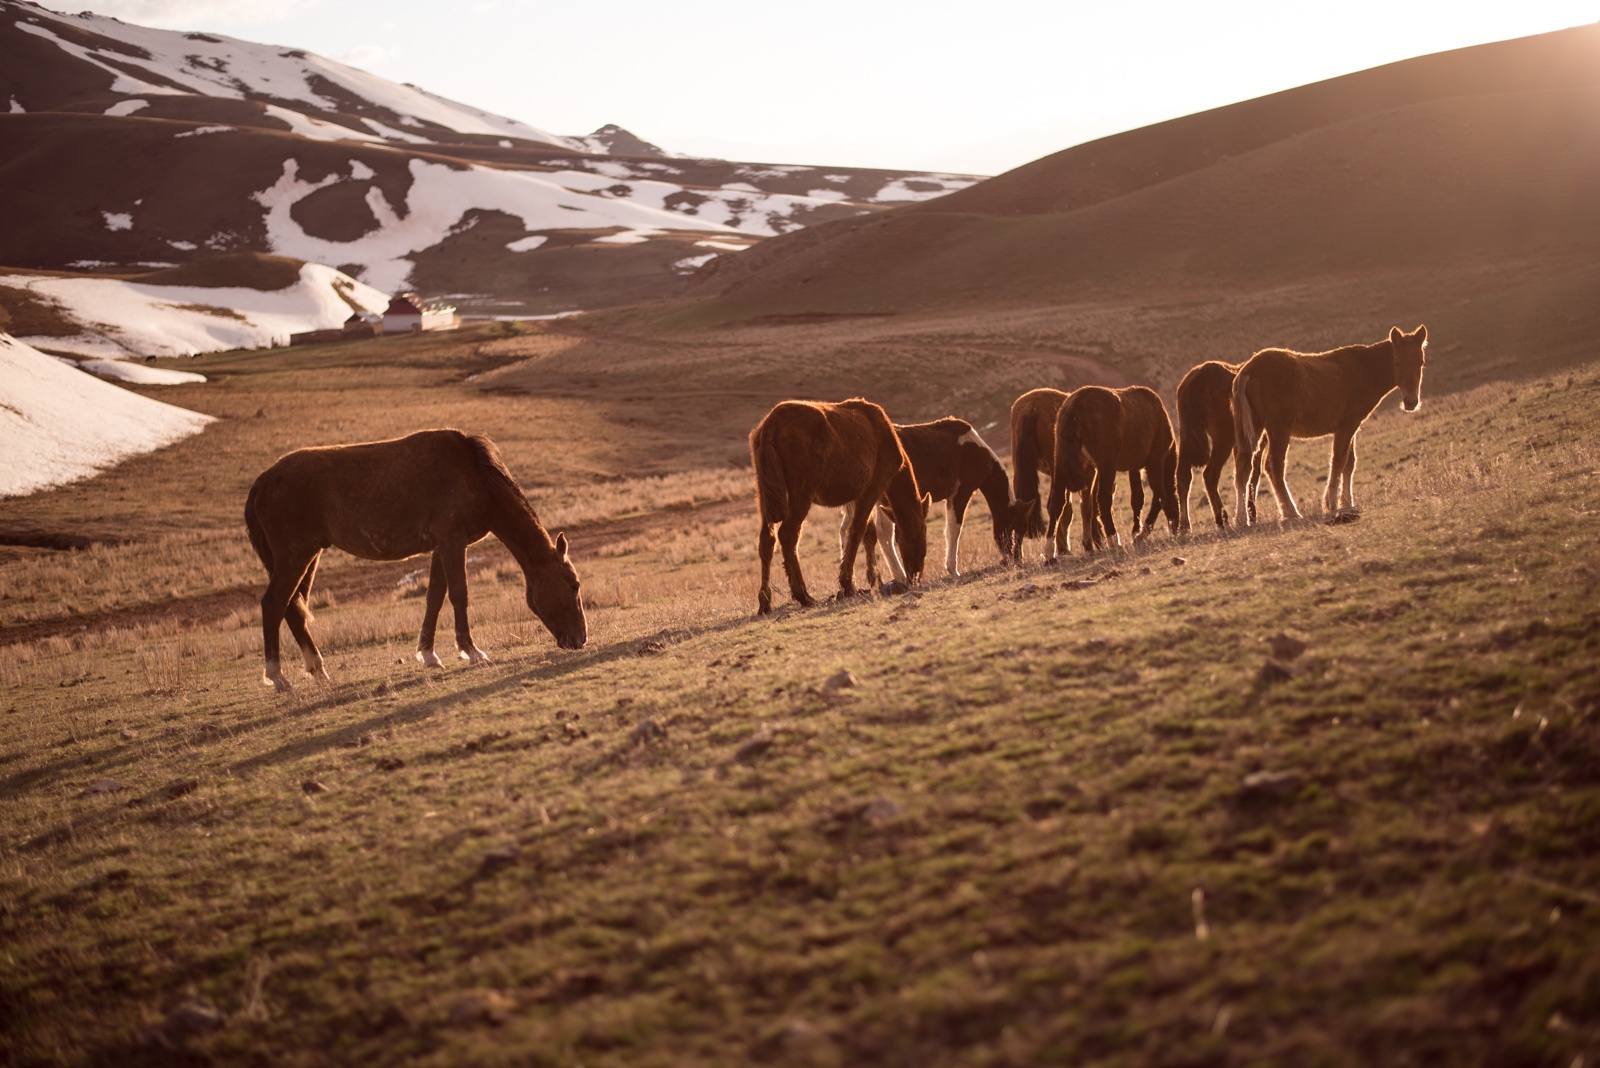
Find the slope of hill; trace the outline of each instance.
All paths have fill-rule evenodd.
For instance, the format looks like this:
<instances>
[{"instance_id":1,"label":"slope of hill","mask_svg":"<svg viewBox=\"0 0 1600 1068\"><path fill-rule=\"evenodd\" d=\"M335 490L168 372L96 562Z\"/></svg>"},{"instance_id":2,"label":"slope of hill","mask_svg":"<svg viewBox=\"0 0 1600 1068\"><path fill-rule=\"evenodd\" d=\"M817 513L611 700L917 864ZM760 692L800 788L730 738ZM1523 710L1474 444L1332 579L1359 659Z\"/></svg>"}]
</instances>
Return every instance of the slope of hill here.
<instances>
[{"instance_id":1,"label":"slope of hill","mask_svg":"<svg viewBox=\"0 0 1600 1068\"><path fill-rule=\"evenodd\" d=\"M1189 308L1179 334L1160 336L1173 317L1158 314L1133 347L1170 367L1194 355L1240 354L1284 338L1205 329L1205 305L1223 300L1297 309L1298 318L1388 328L1372 311L1447 326L1435 336L1474 347L1474 358L1499 359L1514 337L1531 330L1565 360L1589 353L1600 330L1600 200L1591 192L1600 185L1600 25L1411 60L1153 126L1070 149L937 201L806 229L714 265L696 291L703 299L677 309L666 321L686 325L867 313L926 316L1054 306L1067 321L1077 305ZM1229 347L1197 353L1191 341L1212 336ZM1320 333L1325 346L1338 342L1339 333Z\"/></svg>"},{"instance_id":2,"label":"slope of hill","mask_svg":"<svg viewBox=\"0 0 1600 1068\"><path fill-rule=\"evenodd\" d=\"M89 476L129 456L159 448L202 430L214 417L143 397L68 366L0 332L0 382L4 382L4 403L0 403L0 438L7 461L0 465L0 497L19 496Z\"/></svg>"},{"instance_id":3,"label":"slope of hill","mask_svg":"<svg viewBox=\"0 0 1600 1068\"><path fill-rule=\"evenodd\" d=\"M282 253L338 266L380 288L450 293L465 307L543 313L675 293L703 263L777 233L935 196L977 181L969 176L861 169L763 165L677 158L611 125L583 138L558 136L306 53L204 34L152 30L93 15L65 16L20 0L0 1L0 183L17 194L0 201L0 264L58 271L89 262L121 268L192 261L220 250ZM709 232L733 239L717 248L695 247Z\"/></svg>"},{"instance_id":4,"label":"slope of hill","mask_svg":"<svg viewBox=\"0 0 1600 1068\"><path fill-rule=\"evenodd\" d=\"M116 359L151 356L190 356L203 352L287 344L290 333L340 326L354 311L383 312L390 297L327 266L279 257L233 254L200 265L166 269L123 278L47 273L7 274L0 270L0 299L23 341L53 352Z\"/></svg>"}]
</instances>

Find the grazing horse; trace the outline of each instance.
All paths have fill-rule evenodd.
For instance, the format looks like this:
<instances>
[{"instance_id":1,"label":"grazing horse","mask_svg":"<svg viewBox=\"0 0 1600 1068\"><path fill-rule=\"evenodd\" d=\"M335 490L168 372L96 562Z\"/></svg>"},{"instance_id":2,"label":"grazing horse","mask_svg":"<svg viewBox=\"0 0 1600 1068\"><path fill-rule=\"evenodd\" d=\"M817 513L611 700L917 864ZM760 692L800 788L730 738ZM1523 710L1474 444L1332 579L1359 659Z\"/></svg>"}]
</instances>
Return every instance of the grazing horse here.
<instances>
[{"instance_id":1,"label":"grazing horse","mask_svg":"<svg viewBox=\"0 0 1600 1068\"><path fill-rule=\"evenodd\" d=\"M750 434L750 446L757 483L761 580L758 601L760 615L771 612L770 569L775 542L781 544L784 566L794 600L806 608L815 603L806 588L795 547L812 503L830 507L855 506L852 518L844 535L839 572L840 596L854 594L853 564L874 506L886 497L896 522L905 569L895 577L908 584L921 576L926 557L926 502L921 495L910 463L886 413L877 404L858 398L837 403L785 401L775 405Z\"/></svg>"},{"instance_id":2,"label":"grazing horse","mask_svg":"<svg viewBox=\"0 0 1600 1068\"><path fill-rule=\"evenodd\" d=\"M399 560L425 551L433 554L417 658L429 667L441 665L433 650L437 619L447 590L454 609L456 640L462 659L485 663L489 658L474 645L467 622L465 547L493 532L525 572L527 604L564 649L582 648L587 638L586 619L564 533L552 541L490 439L452 429L431 429L388 441L301 449L285 455L255 479L244 508L250 540L270 576L261 604L265 662L264 681L282 693L292 688L279 669L279 622L286 621L300 648L308 674L327 680L322 657L309 631L311 587L322 550L332 546L364 559Z\"/></svg>"},{"instance_id":3,"label":"grazing horse","mask_svg":"<svg viewBox=\"0 0 1600 1068\"><path fill-rule=\"evenodd\" d=\"M1228 529L1229 518L1219 491L1220 476L1234 449L1235 431L1231 405L1233 387L1240 365L1217 361L1207 361L1192 368L1181 381L1177 389L1178 442L1176 484L1179 512L1179 533L1190 532L1189 500L1194 467L1204 464L1203 481L1218 529ZM1258 452L1253 458L1250 490L1246 497L1250 508L1249 522L1254 522L1254 488L1260 472L1260 456Z\"/></svg>"},{"instance_id":4,"label":"grazing horse","mask_svg":"<svg viewBox=\"0 0 1600 1068\"><path fill-rule=\"evenodd\" d=\"M1067 493L1082 493L1083 549L1088 553L1101 541L1102 525L1106 536L1120 546L1111 508L1116 471L1129 471L1135 539L1147 534L1158 511L1165 511L1170 527L1176 532L1178 518L1175 486L1176 458L1170 419L1164 404L1154 391L1140 385L1117 389L1089 385L1074 392L1059 411L1055 431L1054 477L1049 500L1050 523L1046 541L1047 559L1071 521ZM1139 514L1144 502L1139 475L1141 468L1148 476L1154 497L1141 527Z\"/></svg>"},{"instance_id":5,"label":"grazing horse","mask_svg":"<svg viewBox=\"0 0 1600 1068\"><path fill-rule=\"evenodd\" d=\"M1011 407L1011 431L1013 474L1013 496L1016 501L1030 504L1018 527L1012 557L1020 561L1023 538L1044 536L1047 528L1042 506L1039 479L1040 470L1055 480L1054 455L1056 418L1069 393L1045 387L1029 391L1018 398ZM1064 550L1066 545L1056 547Z\"/></svg>"},{"instance_id":6,"label":"grazing horse","mask_svg":"<svg viewBox=\"0 0 1600 1068\"><path fill-rule=\"evenodd\" d=\"M945 501L945 565L948 576L958 576L958 549L967 507L975 492L983 493L992 518L994 539L1003 559L1009 559L1020 536L1017 527L1036 502L1014 502L1002 462L969 422L953 416L932 422L894 427L909 460L918 486L933 502ZM894 548L893 521L881 506L875 512L875 523L866 527L864 545L868 585L877 585L875 549L880 538L892 571L901 572ZM851 521L854 506L844 507L841 523L841 543Z\"/></svg>"},{"instance_id":7,"label":"grazing horse","mask_svg":"<svg viewBox=\"0 0 1600 1068\"><path fill-rule=\"evenodd\" d=\"M1246 517L1246 494L1255 490L1245 460L1264 435L1266 470L1278 504L1280 520L1302 518L1283 475L1289 440L1333 435L1330 472L1323 500L1324 513L1354 509L1353 474L1356 462L1355 434L1387 393L1400 389L1402 410L1413 413L1420 405L1420 388L1426 359L1427 327L1420 326L1409 334L1394 326L1385 340L1370 345L1352 345L1317 354L1303 354L1281 349L1265 349L1253 355L1239 370L1232 393L1232 410L1236 426L1235 479L1240 517Z\"/></svg>"}]
</instances>

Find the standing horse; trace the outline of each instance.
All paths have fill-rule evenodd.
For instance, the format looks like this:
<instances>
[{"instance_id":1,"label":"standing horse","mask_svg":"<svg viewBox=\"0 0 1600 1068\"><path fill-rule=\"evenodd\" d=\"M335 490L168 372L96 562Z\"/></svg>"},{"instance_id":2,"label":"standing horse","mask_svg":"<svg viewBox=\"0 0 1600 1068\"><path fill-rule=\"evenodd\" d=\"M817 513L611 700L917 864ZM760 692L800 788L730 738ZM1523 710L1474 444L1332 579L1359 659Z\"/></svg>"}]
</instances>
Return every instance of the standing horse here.
<instances>
[{"instance_id":1,"label":"standing horse","mask_svg":"<svg viewBox=\"0 0 1600 1068\"><path fill-rule=\"evenodd\" d=\"M1170 528L1176 531L1178 518L1175 485L1176 459L1170 420L1164 404L1154 391L1140 385L1116 389L1088 385L1074 392L1060 410L1055 429L1054 477L1049 502L1050 523L1046 543L1047 560L1059 537L1064 542L1071 521L1067 493L1082 493L1083 549L1088 553L1101 541L1102 526L1107 537L1120 546L1111 508L1116 471L1129 471L1135 539L1147 534L1158 511L1166 512ZM1139 515L1144 500L1139 475L1141 468L1148 476L1154 497L1141 527Z\"/></svg>"},{"instance_id":2,"label":"standing horse","mask_svg":"<svg viewBox=\"0 0 1600 1068\"><path fill-rule=\"evenodd\" d=\"M1219 492L1219 480L1224 467L1234 451L1235 431L1231 402L1233 387L1240 365L1208 360L1187 372L1177 388L1178 439L1176 485L1179 511L1179 533L1190 532L1189 500L1194 467L1204 464L1203 482L1218 529L1228 529L1229 517ZM1253 455L1250 491L1247 495L1250 522L1254 522L1254 487L1260 472L1260 455Z\"/></svg>"},{"instance_id":3,"label":"standing horse","mask_svg":"<svg viewBox=\"0 0 1600 1068\"><path fill-rule=\"evenodd\" d=\"M578 649L586 643L586 620L564 533L552 541L489 438L436 428L389 441L301 449L285 455L255 479L244 508L250 541L270 576L261 604L265 662L264 681L280 692L291 690L279 664L279 622L286 621L300 648L308 674L327 680L323 659L309 631L311 587L322 550L333 546L363 559L398 560L423 552L433 553L417 659L430 666L441 665L433 647L438 615L447 590L454 610L456 640L462 659L487 663L488 657L475 646L468 627L465 548L492 532L506 546L525 573L527 604L563 648Z\"/></svg>"},{"instance_id":4,"label":"standing horse","mask_svg":"<svg viewBox=\"0 0 1600 1068\"><path fill-rule=\"evenodd\" d=\"M952 416L925 424L895 425L895 431L907 455L919 489L935 502L945 501L945 565L948 576L958 576L958 549L967 508L974 493L982 492L991 514L994 540L1003 560L1010 558L1020 537L1019 526L1037 502L1014 502L1002 461L969 422ZM868 585L877 585L875 548L880 539L892 571L901 571L894 547L893 522L881 506L875 512L875 523L865 528L864 545ZM853 506L845 506L841 521L841 543L853 516Z\"/></svg>"},{"instance_id":5,"label":"standing horse","mask_svg":"<svg viewBox=\"0 0 1600 1068\"><path fill-rule=\"evenodd\" d=\"M1278 504L1280 520L1302 518L1283 475L1289 440L1334 435L1329 477L1323 500L1324 513L1354 509L1353 474L1356 462L1355 435L1386 394L1398 388L1402 393L1401 409L1413 413L1420 405L1420 387L1426 360L1427 328L1421 325L1409 334L1393 326L1388 338L1375 344L1347 346L1318 354L1303 354L1282 349L1265 349L1252 356L1239 370L1232 393L1232 410L1236 426L1235 473L1239 517L1246 516L1246 493L1254 493L1245 458L1265 435L1266 470Z\"/></svg>"},{"instance_id":6,"label":"standing horse","mask_svg":"<svg viewBox=\"0 0 1600 1068\"><path fill-rule=\"evenodd\" d=\"M886 413L877 404L858 398L837 403L785 401L775 406L749 435L757 486L760 532L758 544L761 567L759 614L771 612L770 569L775 542L781 544L784 566L794 600L806 608L815 603L805 586L795 546L812 503L831 507L854 506L854 513L843 540L839 574L840 596L854 594L854 561L874 506L887 496L904 552L904 573L896 572L896 578L909 584L921 576L926 557L926 501L921 497L910 462Z\"/></svg>"}]
</instances>

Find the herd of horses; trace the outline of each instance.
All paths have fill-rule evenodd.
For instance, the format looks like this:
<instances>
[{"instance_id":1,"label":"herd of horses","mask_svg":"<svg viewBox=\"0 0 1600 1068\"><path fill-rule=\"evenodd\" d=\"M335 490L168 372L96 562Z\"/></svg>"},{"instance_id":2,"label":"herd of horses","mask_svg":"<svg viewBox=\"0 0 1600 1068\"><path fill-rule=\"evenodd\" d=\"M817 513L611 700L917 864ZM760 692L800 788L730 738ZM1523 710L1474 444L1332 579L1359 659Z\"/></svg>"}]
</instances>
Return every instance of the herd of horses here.
<instances>
[{"instance_id":1,"label":"herd of horses","mask_svg":"<svg viewBox=\"0 0 1600 1068\"><path fill-rule=\"evenodd\" d=\"M917 583L927 560L927 515L933 502L945 502L945 569L954 577L964 517L973 494L984 494L1002 560L1020 561L1025 537L1044 537L1046 562L1069 548L1072 494L1080 498L1080 542L1085 553L1122 544L1112 511L1115 480L1128 474L1134 540L1149 534L1159 513L1175 535L1190 531L1188 500L1194 467L1200 467L1217 528L1231 526L1218 484L1229 457L1233 458L1237 524L1254 524L1257 482L1264 467L1283 521L1302 516L1283 474L1290 440L1333 435L1333 446L1323 510L1332 516L1354 510L1355 434L1383 398L1398 388L1405 412L1418 409L1427 342L1425 326L1407 333L1395 326L1383 341L1310 354L1267 348L1238 365L1213 360L1191 368L1177 387L1178 433L1160 396L1144 386L1033 390L1018 398L1011 410L1013 477L971 424L955 417L897 426L878 404L858 398L835 403L787 400L775 405L749 435L759 514L759 615L772 612L771 564L779 548L792 597L801 607L813 605L796 552L802 528L814 504L841 509L838 597L853 596L856 558L865 549L868 588L877 585L876 559L880 549L897 584ZM286 621L312 677L328 678L309 628L311 589L321 551L332 546L366 559L395 560L430 551L433 557L416 659L438 667L433 639L445 595L452 603L459 656L475 663L489 659L472 641L467 616L465 547L493 532L525 572L527 604L563 648L582 648L588 635L579 582L563 533L551 539L491 440L450 429L434 429L387 441L303 449L286 455L256 478L244 512L251 543L270 575L262 607L266 683L287 692L279 658L279 624ZM1041 499L1039 474L1051 478L1049 494ZM1150 488L1150 510L1142 516L1145 482Z\"/></svg>"}]
</instances>

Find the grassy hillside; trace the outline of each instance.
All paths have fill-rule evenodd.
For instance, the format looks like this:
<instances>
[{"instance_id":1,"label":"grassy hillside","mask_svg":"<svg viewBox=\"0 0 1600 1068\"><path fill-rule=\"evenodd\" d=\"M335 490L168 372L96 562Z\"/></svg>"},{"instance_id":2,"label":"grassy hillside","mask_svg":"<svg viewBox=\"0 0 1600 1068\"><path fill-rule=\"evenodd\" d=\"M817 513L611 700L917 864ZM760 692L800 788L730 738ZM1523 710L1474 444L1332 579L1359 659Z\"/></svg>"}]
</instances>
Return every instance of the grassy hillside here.
<instances>
[{"instance_id":1,"label":"grassy hillside","mask_svg":"<svg viewBox=\"0 0 1600 1068\"><path fill-rule=\"evenodd\" d=\"M724 398L696 396L695 366L732 362L714 340L681 349L676 393L612 391L604 363L581 372L568 338L492 332L190 362L221 380L160 395L226 417L202 436L74 488L7 504L6 523L100 542L74 555L15 545L0 560L0 933L0 1047L8 1063L835 1064L1248 1063L1572 1065L1600 1058L1600 616L1596 615L1600 365L1429 397L1416 416L1383 410L1363 434L1359 522L1170 539L1046 568L996 569L980 504L964 548L968 577L931 580L913 594L755 618L755 523L737 434L671 414L754 403L776 367L712 380ZM561 653L522 606L520 575L492 542L470 564L476 638L497 662L425 673L409 658L422 600L403 569L334 559L316 610L333 682L279 698L261 685L254 565L235 516L248 480L289 444L377 437L426 421L483 428L499 439L546 520L571 530L592 616L589 647ZM818 511L801 550L814 588L828 589L835 524ZM954 376L904 386L902 406L978 407ZM1291 451L1291 485L1309 500L1326 461L1323 442ZM647 369L666 361L613 323L612 349Z\"/></svg>"}]
</instances>

